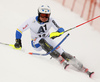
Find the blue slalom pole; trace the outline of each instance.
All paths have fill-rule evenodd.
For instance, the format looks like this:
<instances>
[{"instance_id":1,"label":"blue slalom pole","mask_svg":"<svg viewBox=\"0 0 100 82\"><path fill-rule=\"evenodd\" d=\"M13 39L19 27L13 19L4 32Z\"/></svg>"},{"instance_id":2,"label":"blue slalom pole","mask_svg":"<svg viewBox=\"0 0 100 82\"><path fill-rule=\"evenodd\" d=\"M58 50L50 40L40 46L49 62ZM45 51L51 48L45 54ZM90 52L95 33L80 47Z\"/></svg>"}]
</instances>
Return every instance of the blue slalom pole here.
<instances>
[{"instance_id":1,"label":"blue slalom pole","mask_svg":"<svg viewBox=\"0 0 100 82\"><path fill-rule=\"evenodd\" d=\"M35 53L31 53L31 52L28 54L35 55L40 55L45 56L53 52L57 47L61 45L70 34L68 33L61 41L57 46L52 49L52 50L45 54Z\"/></svg>"}]
</instances>

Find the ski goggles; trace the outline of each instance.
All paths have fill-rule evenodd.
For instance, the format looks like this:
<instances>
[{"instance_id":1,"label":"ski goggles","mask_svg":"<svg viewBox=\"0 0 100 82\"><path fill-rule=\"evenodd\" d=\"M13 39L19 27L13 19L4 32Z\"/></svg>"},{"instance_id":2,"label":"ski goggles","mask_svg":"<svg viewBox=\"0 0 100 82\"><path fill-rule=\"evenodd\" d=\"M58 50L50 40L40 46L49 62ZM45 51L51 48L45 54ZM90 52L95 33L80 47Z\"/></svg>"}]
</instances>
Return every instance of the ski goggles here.
<instances>
[{"instance_id":1,"label":"ski goggles","mask_svg":"<svg viewBox=\"0 0 100 82\"><path fill-rule=\"evenodd\" d=\"M50 16L50 14L42 14L41 12L40 17L43 18L49 18Z\"/></svg>"}]
</instances>

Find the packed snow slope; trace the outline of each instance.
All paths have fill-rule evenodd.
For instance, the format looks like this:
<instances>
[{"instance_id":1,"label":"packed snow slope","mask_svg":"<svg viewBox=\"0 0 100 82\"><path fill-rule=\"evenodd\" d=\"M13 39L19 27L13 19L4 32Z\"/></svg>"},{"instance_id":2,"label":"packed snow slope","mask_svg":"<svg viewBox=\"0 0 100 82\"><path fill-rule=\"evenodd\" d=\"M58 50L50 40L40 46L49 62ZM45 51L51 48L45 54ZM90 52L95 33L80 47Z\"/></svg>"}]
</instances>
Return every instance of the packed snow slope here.
<instances>
[{"instance_id":1,"label":"packed snow slope","mask_svg":"<svg viewBox=\"0 0 100 82\"><path fill-rule=\"evenodd\" d=\"M27 31L23 33L22 39L23 47L21 51L12 49L11 47L5 45L1 45L0 43L0 82L100 82L100 33L94 30L95 29L88 24L86 24L73 30L68 32L70 35L63 43L61 46L65 51L73 55L85 65L83 66L85 66L91 70L89 71L94 71L95 73L93 77L94 78L89 78L88 75L85 74L74 70L73 68L69 68L65 70L63 68L55 59L50 59L50 57L49 55L44 57L45 56L38 56L26 54L29 52L35 52L31 46L31 43L30 32L28 29ZM60 24L64 29L68 29L84 22L86 22L78 16L78 15L63 7L59 4L58 3L53 1L54 0L0 0L0 42L12 44L16 43L15 42L15 36L16 28L21 25L24 21L30 17L38 15L37 14L37 8L42 4L47 4L51 7L52 11L51 16L55 18ZM62 40L61 39L68 33L65 33L60 37L54 40L58 43ZM39 52L37 53L46 53L43 51ZM50 31L52 32L56 30L52 29Z\"/></svg>"}]
</instances>

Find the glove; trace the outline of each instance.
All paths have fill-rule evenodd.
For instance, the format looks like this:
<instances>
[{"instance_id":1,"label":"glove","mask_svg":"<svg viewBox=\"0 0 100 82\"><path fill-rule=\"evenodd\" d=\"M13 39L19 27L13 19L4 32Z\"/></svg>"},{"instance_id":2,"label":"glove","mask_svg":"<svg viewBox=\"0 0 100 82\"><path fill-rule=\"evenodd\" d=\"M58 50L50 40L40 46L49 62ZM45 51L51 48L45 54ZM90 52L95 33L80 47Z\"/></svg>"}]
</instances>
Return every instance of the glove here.
<instances>
[{"instance_id":1,"label":"glove","mask_svg":"<svg viewBox=\"0 0 100 82\"><path fill-rule=\"evenodd\" d=\"M16 43L14 44L15 48L20 48L21 47L22 49L21 39L16 39Z\"/></svg>"},{"instance_id":2,"label":"glove","mask_svg":"<svg viewBox=\"0 0 100 82\"><path fill-rule=\"evenodd\" d=\"M58 37L64 33L65 32L58 33L60 32L53 32L50 34L50 38L55 39L57 37Z\"/></svg>"},{"instance_id":3,"label":"glove","mask_svg":"<svg viewBox=\"0 0 100 82\"><path fill-rule=\"evenodd\" d=\"M50 38L55 39L55 38L60 36L64 33L64 29L63 28L59 28L56 32L52 32L50 35Z\"/></svg>"}]
</instances>

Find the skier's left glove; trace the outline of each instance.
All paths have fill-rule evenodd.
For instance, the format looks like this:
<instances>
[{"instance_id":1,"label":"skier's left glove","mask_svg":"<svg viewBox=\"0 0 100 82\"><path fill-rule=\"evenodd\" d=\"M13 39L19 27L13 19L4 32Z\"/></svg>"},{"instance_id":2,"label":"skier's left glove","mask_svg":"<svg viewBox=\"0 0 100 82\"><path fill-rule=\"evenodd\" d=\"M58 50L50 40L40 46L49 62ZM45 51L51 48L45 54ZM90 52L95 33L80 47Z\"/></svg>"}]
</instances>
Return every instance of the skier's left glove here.
<instances>
[{"instance_id":1,"label":"skier's left glove","mask_svg":"<svg viewBox=\"0 0 100 82\"><path fill-rule=\"evenodd\" d=\"M64 29L63 28L59 28L56 32L52 32L50 35L50 38L55 39L55 38L60 36L64 33Z\"/></svg>"},{"instance_id":2,"label":"skier's left glove","mask_svg":"<svg viewBox=\"0 0 100 82\"><path fill-rule=\"evenodd\" d=\"M22 48L21 39L16 39L16 43L14 44L15 48Z\"/></svg>"}]
</instances>

